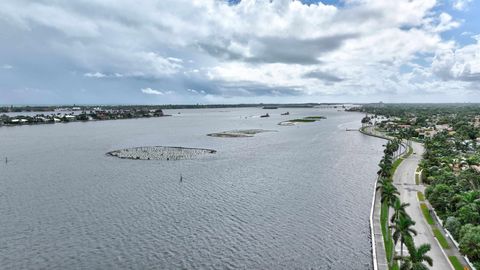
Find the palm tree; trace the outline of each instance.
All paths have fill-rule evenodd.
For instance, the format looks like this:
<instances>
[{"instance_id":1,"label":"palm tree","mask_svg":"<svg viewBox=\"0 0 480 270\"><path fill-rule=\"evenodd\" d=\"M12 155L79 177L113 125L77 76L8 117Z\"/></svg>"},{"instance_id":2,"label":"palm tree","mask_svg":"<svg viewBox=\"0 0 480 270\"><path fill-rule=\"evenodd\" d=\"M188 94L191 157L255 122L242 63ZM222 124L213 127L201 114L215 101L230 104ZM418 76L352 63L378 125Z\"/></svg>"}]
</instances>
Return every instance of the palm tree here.
<instances>
[{"instance_id":1,"label":"palm tree","mask_svg":"<svg viewBox=\"0 0 480 270\"><path fill-rule=\"evenodd\" d=\"M396 220L395 224L390 226L394 231L392 237L395 243L395 245L397 244L398 240L400 240L401 246L401 255L399 256L403 257L403 245L406 241L406 240L411 238L413 233L413 235L417 235L417 231L411 228L415 223L414 221L409 218L411 217L405 216L401 216Z\"/></svg>"},{"instance_id":2,"label":"palm tree","mask_svg":"<svg viewBox=\"0 0 480 270\"><path fill-rule=\"evenodd\" d=\"M409 249L409 256L403 257L399 257L395 258L404 261L400 268L400 270L428 270L428 266L424 264L425 261L428 265L433 266L433 261L426 253L430 250L431 246L428 244L424 244L418 247L418 250L414 245L412 240L412 244L407 246Z\"/></svg>"},{"instance_id":3,"label":"palm tree","mask_svg":"<svg viewBox=\"0 0 480 270\"><path fill-rule=\"evenodd\" d=\"M383 193L383 190L385 186L390 185L391 185L391 180L387 178L382 177L381 176L377 182L376 191L381 191L379 192Z\"/></svg>"},{"instance_id":4,"label":"palm tree","mask_svg":"<svg viewBox=\"0 0 480 270\"><path fill-rule=\"evenodd\" d=\"M398 197L396 196L400 194L395 186L390 182L390 183L384 186L383 187L381 197L381 202L383 203L387 203L389 207L393 206L393 205L398 198Z\"/></svg>"},{"instance_id":5,"label":"palm tree","mask_svg":"<svg viewBox=\"0 0 480 270\"><path fill-rule=\"evenodd\" d=\"M391 223L393 223L397 220L402 216L408 216L408 214L406 212L406 207L407 207L411 204L407 203L402 203L399 199L397 200L396 200L392 207L394 211L393 215L391 217Z\"/></svg>"},{"instance_id":6,"label":"palm tree","mask_svg":"<svg viewBox=\"0 0 480 270\"><path fill-rule=\"evenodd\" d=\"M382 162L381 161L379 165L380 169L377 173L379 176L384 177L390 177L391 175L392 164L390 163Z\"/></svg>"}]
</instances>

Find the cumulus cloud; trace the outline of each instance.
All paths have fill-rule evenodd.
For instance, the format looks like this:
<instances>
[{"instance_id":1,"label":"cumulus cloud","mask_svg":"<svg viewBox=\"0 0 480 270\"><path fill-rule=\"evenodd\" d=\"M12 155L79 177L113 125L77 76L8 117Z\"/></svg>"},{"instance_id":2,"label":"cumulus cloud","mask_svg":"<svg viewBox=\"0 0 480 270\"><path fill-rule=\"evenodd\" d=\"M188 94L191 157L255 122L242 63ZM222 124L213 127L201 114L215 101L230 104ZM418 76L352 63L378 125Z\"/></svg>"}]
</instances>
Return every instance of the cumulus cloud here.
<instances>
[{"instance_id":1,"label":"cumulus cloud","mask_svg":"<svg viewBox=\"0 0 480 270\"><path fill-rule=\"evenodd\" d=\"M433 72L443 80L450 80L473 81L480 82L480 38L477 38L477 43L455 49L438 51L435 56L432 65Z\"/></svg>"},{"instance_id":2,"label":"cumulus cloud","mask_svg":"<svg viewBox=\"0 0 480 270\"><path fill-rule=\"evenodd\" d=\"M331 73L326 72L318 70L314 70L309 72L304 75L307 78L311 78L320 80L334 83L335 82L340 82L345 80Z\"/></svg>"},{"instance_id":3,"label":"cumulus cloud","mask_svg":"<svg viewBox=\"0 0 480 270\"><path fill-rule=\"evenodd\" d=\"M468 8L468 5L474 0L453 0L452 5L453 8L459 10L464 10Z\"/></svg>"},{"instance_id":4,"label":"cumulus cloud","mask_svg":"<svg viewBox=\"0 0 480 270\"><path fill-rule=\"evenodd\" d=\"M27 58L39 62L39 55L48 55L62 64L55 68L80 71L84 80L99 84L117 80L132 86L133 91L145 94L163 96L170 92L141 87L155 83L191 96L253 97L259 95L279 97L316 96L371 96L405 92L429 92L428 87L434 87L435 78L450 81L475 81L478 73L478 43L460 47L455 41L442 39L442 33L461 26L461 22L440 8L436 0L413 1L409 0L349 0L341 7L320 3L307 5L299 1L283 0L243 0L236 4L218 0L193 1L189 0L144 0L141 5L126 0L112 1L103 0L89 1L47 1L7 0L0 2L0 28L25 41L24 53L34 54ZM1 38L0 51L13 51L18 42ZM452 0L453 8L465 10L470 0Z\"/></svg>"},{"instance_id":5,"label":"cumulus cloud","mask_svg":"<svg viewBox=\"0 0 480 270\"><path fill-rule=\"evenodd\" d=\"M149 87L147 88L142 88L141 91L142 93L150 95L160 95L162 96L165 95L174 93L171 91L162 91L153 89Z\"/></svg>"},{"instance_id":6,"label":"cumulus cloud","mask_svg":"<svg viewBox=\"0 0 480 270\"><path fill-rule=\"evenodd\" d=\"M103 78L107 76L107 75L104 74L99 72L94 72L96 73L85 73L84 75L85 77L96 78Z\"/></svg>"},{"instance_id":7,"label":"cumulus cloud","mask_svg":"<svg viewBox=\"0 0 480 270\"><path fill-rule=\"evenodd\" d=\"M207 93L203 90L197 90L188 88L187 91L188 92L195 94L205 94Z\"/></svg>"}]
</instances>

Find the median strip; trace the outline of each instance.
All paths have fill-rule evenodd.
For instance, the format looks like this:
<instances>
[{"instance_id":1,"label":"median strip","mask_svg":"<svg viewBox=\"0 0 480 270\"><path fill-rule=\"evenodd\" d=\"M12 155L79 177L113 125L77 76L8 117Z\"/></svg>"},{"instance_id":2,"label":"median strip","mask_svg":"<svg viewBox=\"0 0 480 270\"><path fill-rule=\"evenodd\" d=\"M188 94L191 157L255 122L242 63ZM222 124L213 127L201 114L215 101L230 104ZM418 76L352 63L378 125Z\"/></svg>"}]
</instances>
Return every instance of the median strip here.
<instances>
[{"instance_id":1,"label":"median strip","mask_svg":"<svg viewBox=\"0 0 480 270\"><path fill-rule=\"evenodd\" d=\"M425 201L425 197L423 193L419 191L417 193L418 200L421 201Z\"/></svg>"},{"instance_id":2,"label":"median strip","mask_svg":"<svg viewBox=\"0 0 480 270\"><path fill-rule=\"evenodd\" d=\"M432 228L434 234L440 244L443 249L448 249L449 247L448 241L445 238L438 228Z\"/></svg>"},{"instance_id":3,"label":"median strip","mask_svg":"<svg viewBox=\"0 0 480 270\"><path fill-rule=\"evenodd\" d=\"M460 262L456 256L448 256L449 259L451 263L455 270L463 270L465 269L463 265Z\"/></svg>"},{"instance_id":4,"label":"median strip","mask_svg":"<svg viewBox=\"0 0 480 270\"><path fill-rule=\"evenodd\" d=\"M420 206L423 214L428 224L432 225L436 224L435 223L432 217L426 204L425 203L421 203Z\"/></svg>"}]
</instances>

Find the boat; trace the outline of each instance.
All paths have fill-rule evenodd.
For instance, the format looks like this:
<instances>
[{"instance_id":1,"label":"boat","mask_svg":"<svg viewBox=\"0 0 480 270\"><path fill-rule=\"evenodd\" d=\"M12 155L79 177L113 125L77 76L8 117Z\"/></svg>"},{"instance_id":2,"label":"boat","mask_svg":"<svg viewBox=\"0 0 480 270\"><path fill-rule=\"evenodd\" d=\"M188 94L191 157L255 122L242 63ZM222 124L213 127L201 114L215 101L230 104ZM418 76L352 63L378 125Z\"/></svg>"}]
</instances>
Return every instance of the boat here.
<instances>
[{"instance_id":1,"label":"boat","mask_svg":"<svg viewBox=\"0 0 480 270\"><path fill-rule=\"evenodd\" d=\"M282 113L281 115L289 115L289 112L284 112L286 113Z\"/></svg>"},{"instance_id":2,"label":"boat","mask_svg":"<svg viewBox=\"0 0 480 270\"><path fill-rule=\"evenodd\" d=\"M266 115L262 115L260 116L261 118L270 117L268 113L264 114Z\"/></svg>"}]
</instances>

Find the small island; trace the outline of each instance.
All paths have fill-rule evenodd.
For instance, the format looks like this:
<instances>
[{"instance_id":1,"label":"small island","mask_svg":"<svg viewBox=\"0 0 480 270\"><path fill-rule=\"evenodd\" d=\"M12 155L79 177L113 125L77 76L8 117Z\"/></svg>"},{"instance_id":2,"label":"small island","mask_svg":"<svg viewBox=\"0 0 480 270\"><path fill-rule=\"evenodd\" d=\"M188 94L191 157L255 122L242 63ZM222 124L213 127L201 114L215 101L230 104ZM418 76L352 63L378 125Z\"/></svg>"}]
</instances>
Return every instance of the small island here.
<instances>
[{"instance_id":1,"label":"small island","mask_svg":"<svg viewBox=\"0 0 480 270\"><path fill-rule=\"evenodd\" d=\"M145 160L180 160L193 159L197 158L211 154L215 154L217 150L198 148L175 147L167 146L143 146L112 151L107 153L107 155L116 157L124 159Z\"/></svg>"},{"instance_id":2,"label":"small island","mask_svg":"<svg viewBox=\"0 0 480 270\"><path fill-rule=\"evenodd\" d=\"M275 132L277 131L273 130L253 129L250 129L246 130L234 130L207 134L207 136L216 137L231 138L248 137L252 137L255 135L259 133L270 132Z\"/></svg>"},{"instance_id":3,"label":"small island","mask_svg":"<svg viewBox=\"0 0 480 270\"><path fill-rule=\"evenodd\" d=\"M326 117L322 116L309 116L307 117L283 121L277 124L279 125L286 126L292 126L298 123L310 123L319 121L323 119L326 119Z\"/></svg>"}]
</instances>

